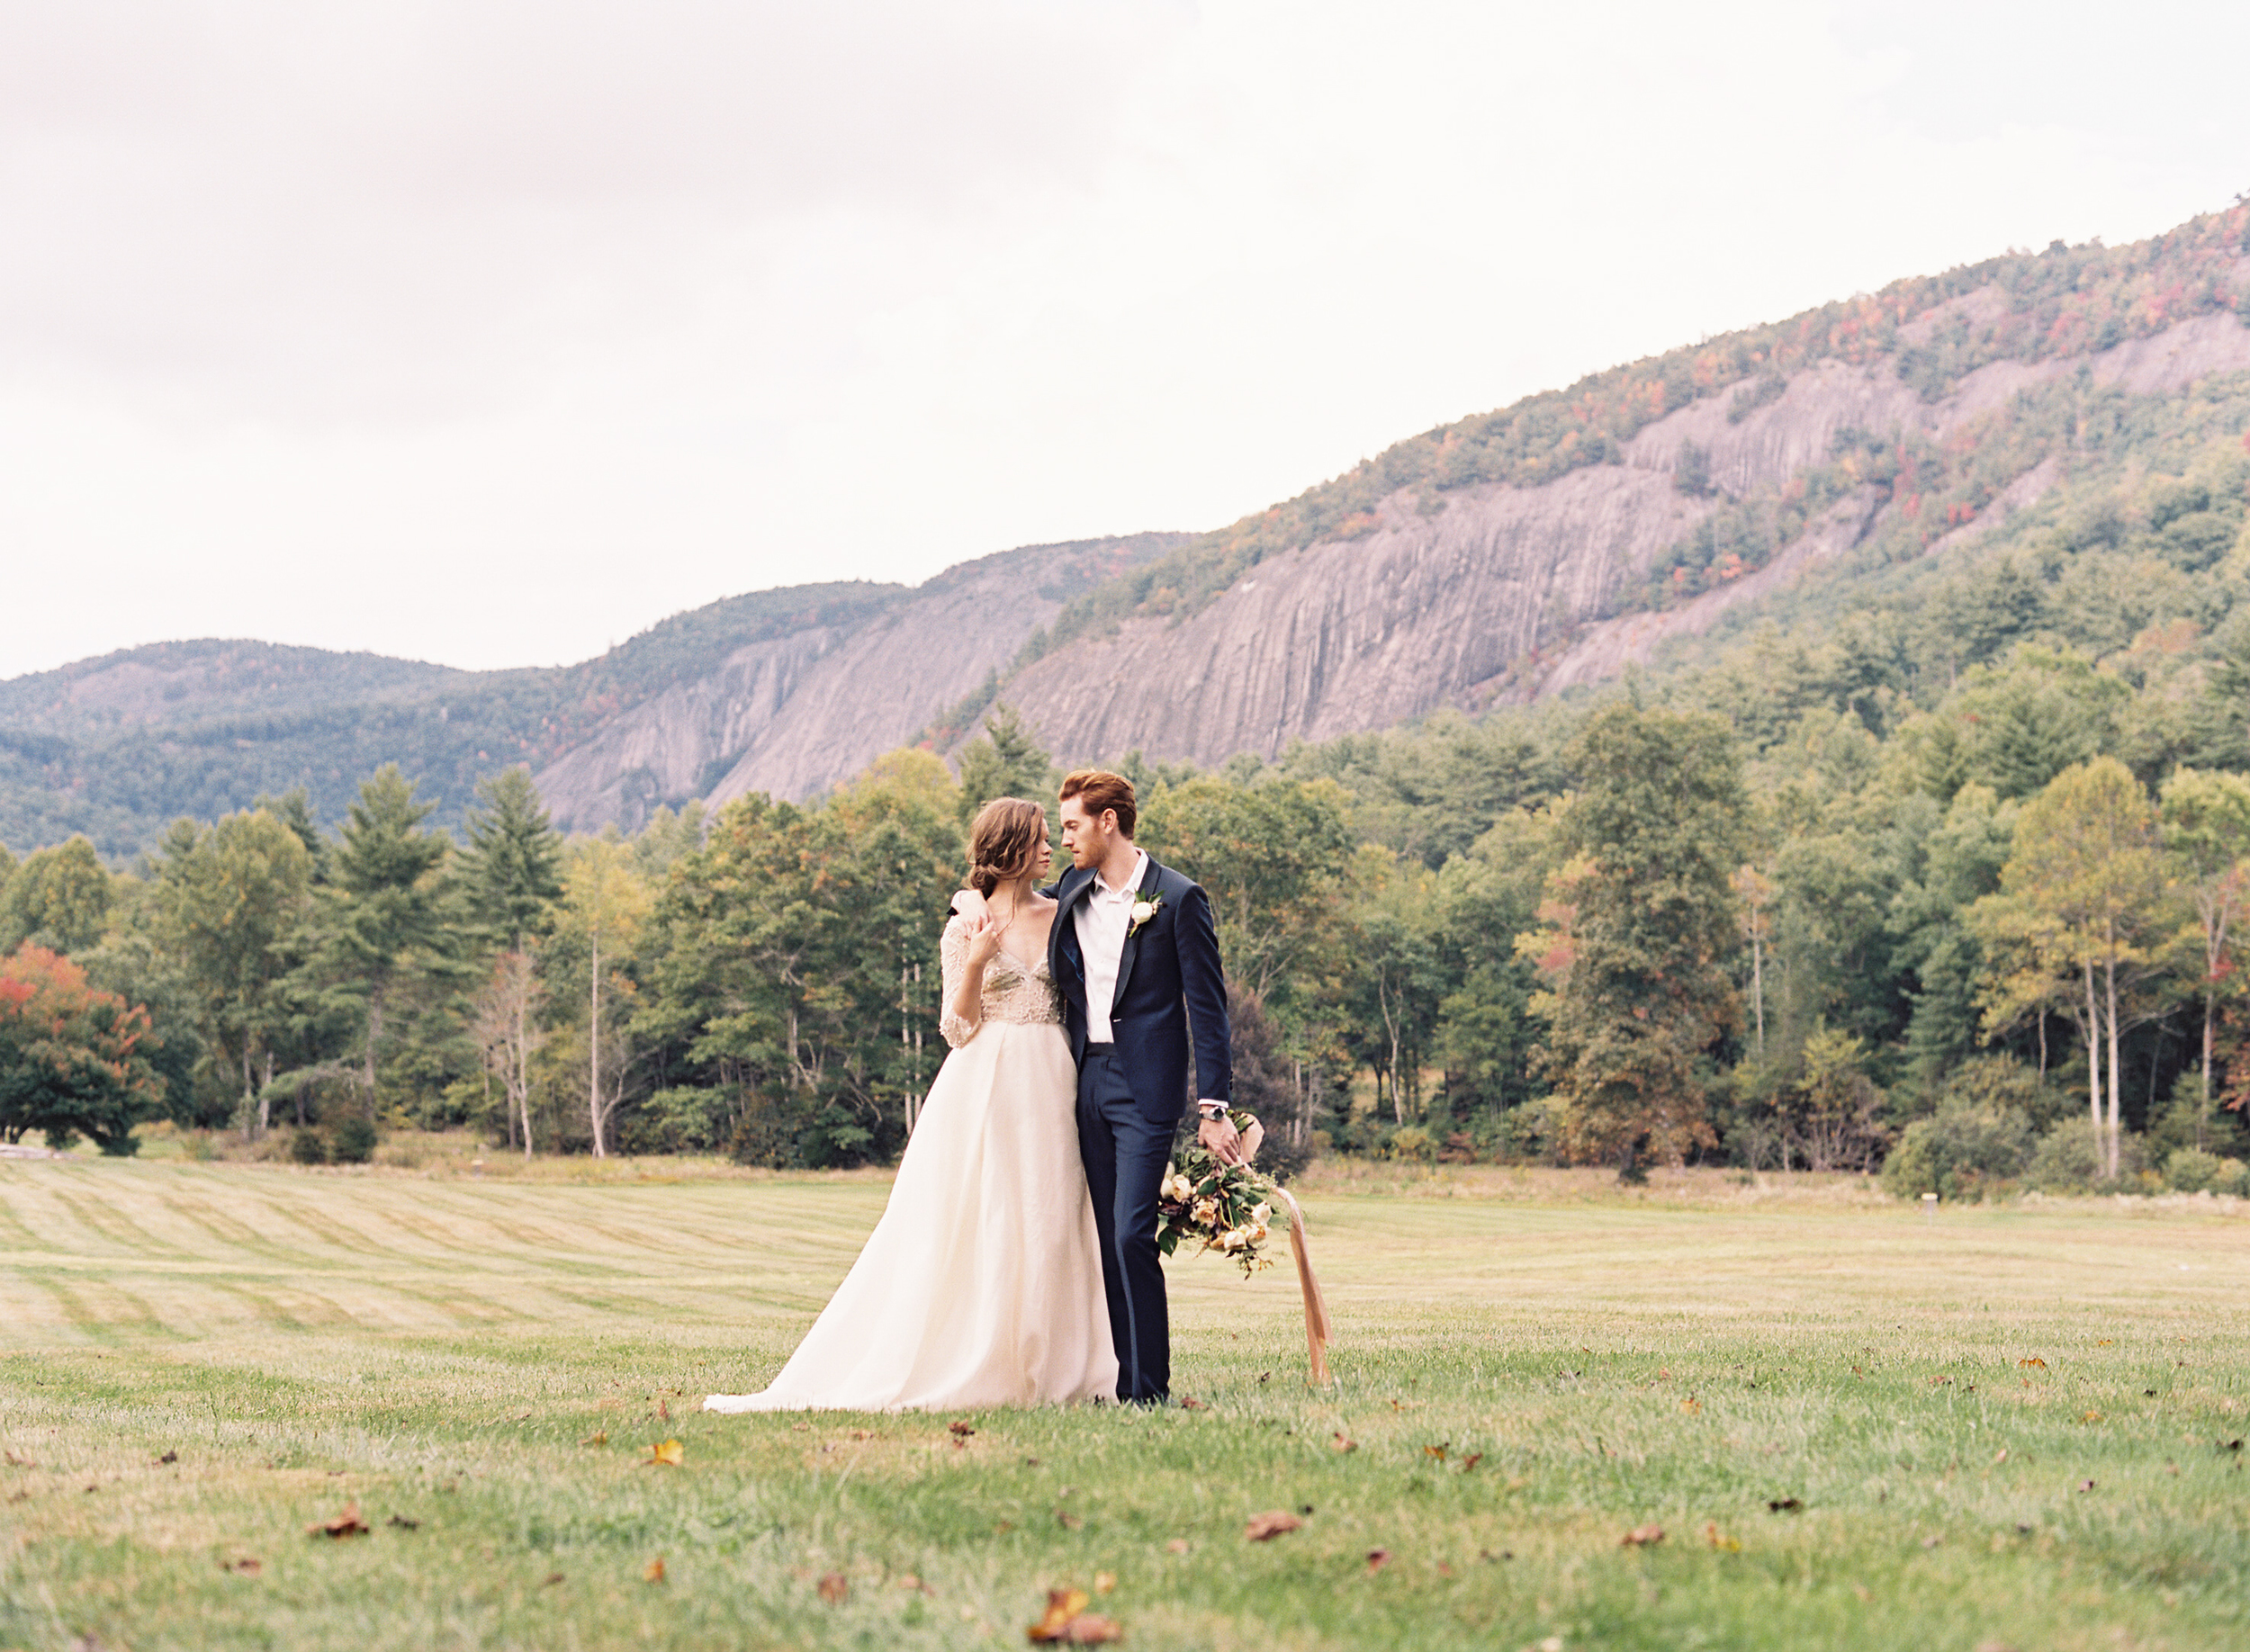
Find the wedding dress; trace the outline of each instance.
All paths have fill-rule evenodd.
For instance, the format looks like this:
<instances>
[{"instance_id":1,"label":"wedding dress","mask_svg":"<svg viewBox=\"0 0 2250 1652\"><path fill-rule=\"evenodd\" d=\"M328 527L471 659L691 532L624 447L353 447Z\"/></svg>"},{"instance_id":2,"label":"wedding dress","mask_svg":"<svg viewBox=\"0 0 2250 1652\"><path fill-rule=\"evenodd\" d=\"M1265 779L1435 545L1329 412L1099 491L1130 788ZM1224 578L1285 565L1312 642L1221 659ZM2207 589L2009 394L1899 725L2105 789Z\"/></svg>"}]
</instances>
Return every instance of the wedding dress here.
<instances>
[{"instance_id":1,"label":"wedding dress","mask_svg":"<svg viewBox=\"0 0 2250 1652\"><path fill-rule=\"evenodd\" d=\"M947 1011L940 1027L951 1050L934 1080L900 1164L886 1208L848 1276L779 1375L759 1395L707 1396L704 1409L724 1413L817 1409L879 1410L976 1408L1113 1397L1118 1370L1104 1300L1094 1218L1079 1152L1076 1122L1076 1076L1061 1022L1060 999L1043 958L1030 969L1003 951L987 965L981 993L982 1023L973 1028ZM966 966L967 920L952 919L940 945L948 1005Z\"/></svg>"}]
</instances>

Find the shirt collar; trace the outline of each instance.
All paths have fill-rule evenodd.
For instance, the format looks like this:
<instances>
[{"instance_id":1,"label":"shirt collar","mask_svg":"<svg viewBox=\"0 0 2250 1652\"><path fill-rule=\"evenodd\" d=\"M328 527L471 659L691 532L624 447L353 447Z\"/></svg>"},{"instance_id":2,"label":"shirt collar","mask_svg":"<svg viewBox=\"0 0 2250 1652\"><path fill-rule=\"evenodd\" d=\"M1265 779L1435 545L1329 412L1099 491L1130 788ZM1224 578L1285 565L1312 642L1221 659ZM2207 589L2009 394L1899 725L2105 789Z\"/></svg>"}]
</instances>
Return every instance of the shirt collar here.
<instances>
[{"instance_id":1,"label":"shirt collar","mask_svg":"<svg viewBox=\"0 0 2250 1652\"><path fill-rule=\"evenodd\" d=\"M1110 886L1099 870L1094 873L1094 884L1097 892L1113 897L1124 893L1128 890L1138 891L1144 880L1149 859L1145 850L1137 850L1137 857L1129 882L1121 889Z\"/></svg>"}]
</instances>

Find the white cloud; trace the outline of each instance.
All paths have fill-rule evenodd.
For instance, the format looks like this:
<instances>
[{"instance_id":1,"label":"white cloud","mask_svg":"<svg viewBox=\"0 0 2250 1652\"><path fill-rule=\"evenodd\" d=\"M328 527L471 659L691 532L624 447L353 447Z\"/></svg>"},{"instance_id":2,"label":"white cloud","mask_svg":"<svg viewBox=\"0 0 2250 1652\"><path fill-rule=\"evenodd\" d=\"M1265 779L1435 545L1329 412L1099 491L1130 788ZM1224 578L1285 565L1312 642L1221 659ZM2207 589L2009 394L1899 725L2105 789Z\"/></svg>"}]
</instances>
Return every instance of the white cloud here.
<instances>
[{"instance_id":1,"label":"white cloud","mask_svg":"<svg viewBox=\"0 0 2250 1652\"><path fill-rule=\"evenodd\" d=\"M677 608L760 585L841 577L918 579L958 558L1033 540L1220 522L1286 495L1406 434L1631 356L2015 244L2150 233L2250 185L2250 111L2228 86L2250 21L2214 4L2075 19L2066 10L1908 4L1546 6L1028 1L920 4L0 4L0 675L170 635L247 634L489 665L580 657Z\"/></svg>"}]
</instances>

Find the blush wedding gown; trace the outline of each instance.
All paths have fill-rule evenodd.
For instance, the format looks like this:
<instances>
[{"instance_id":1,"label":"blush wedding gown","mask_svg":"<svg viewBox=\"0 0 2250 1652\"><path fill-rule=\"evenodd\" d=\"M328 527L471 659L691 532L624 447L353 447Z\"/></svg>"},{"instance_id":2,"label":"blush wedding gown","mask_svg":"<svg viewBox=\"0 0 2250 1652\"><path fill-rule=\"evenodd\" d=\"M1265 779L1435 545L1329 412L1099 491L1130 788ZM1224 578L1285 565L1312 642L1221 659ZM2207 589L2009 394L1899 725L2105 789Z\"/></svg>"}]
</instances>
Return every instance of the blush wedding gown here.
<instances>
[{"instance_id":1,"label":"blush wedding gown","mask_svg":"<svg viewBox=\"0 0 2250 1652\"><path fill-rule=\"evenodd\" d=\"M1061 1022L1060 999L1043 958L1030 969L1004 951L986 965L978 1027L945 1013L940 1028L951 1050L936 1076L902 1159L886 1210L850 1271L785 1367L761 1394L707 1396L704 1409L722 1413L828 1409L886 1411L1035 1405L1114 1397L1118 1368L1104 1300L1094 1213L1080 1157L1076 1123L1076 1076ZM948 1004L966 967L968 920L953 917L940 945Z\"/></svg>"}]
</instances>

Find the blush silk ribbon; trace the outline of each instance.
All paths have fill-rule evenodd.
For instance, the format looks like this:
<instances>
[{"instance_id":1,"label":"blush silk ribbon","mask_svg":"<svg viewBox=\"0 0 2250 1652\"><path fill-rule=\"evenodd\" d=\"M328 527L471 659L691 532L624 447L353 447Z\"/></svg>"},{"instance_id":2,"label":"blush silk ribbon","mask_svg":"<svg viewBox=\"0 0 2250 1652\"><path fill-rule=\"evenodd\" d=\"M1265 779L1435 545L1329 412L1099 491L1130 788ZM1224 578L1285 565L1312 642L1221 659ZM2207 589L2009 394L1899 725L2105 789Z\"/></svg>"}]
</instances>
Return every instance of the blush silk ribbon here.
<instances>
[{"instance_id":1,"label":"blush silk ribbon","mask_svg":"<svg viewBox=\"0 0 2250 1652\"><path fill-rule=\"evenodd\" d=\"M1310 1259L1304 1217L1296 1199L1285 1189L1276 1187L1276 1192L1288 1209L1291 1246L1300 1287L1308 1344L1310 1383L1325 1388L1330 1381L1325 1351L1331 1339L1329 1321L1322 1293ZM1246 1162L1254 1163L1264 1136L1263 1126L1254 1119L1241 1134Z\"/></svg>"}]
</instances>

